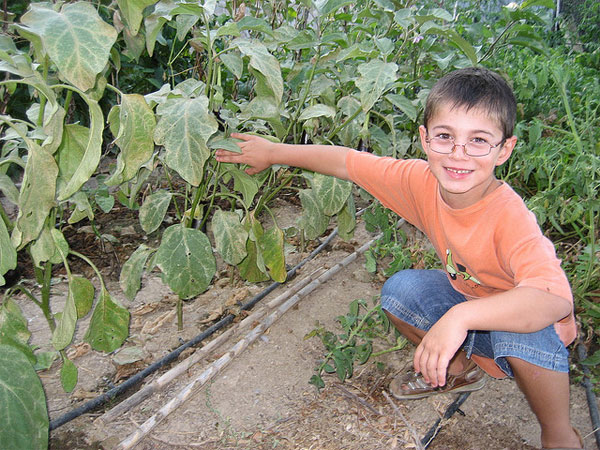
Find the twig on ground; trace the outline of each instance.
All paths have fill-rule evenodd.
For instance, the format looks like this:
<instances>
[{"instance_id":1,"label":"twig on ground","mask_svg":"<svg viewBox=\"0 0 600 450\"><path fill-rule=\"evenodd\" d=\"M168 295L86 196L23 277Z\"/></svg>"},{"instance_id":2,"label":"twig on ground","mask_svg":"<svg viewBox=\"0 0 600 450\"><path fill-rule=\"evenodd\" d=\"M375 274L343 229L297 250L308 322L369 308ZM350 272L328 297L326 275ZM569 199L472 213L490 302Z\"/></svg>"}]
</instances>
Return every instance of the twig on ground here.
<instances>
[{"instance_id":1,"label":"twig on ground","mask_svg":"<svg viewBox=\"0 0 600 450\"><path fill-rule=\"evenodd\" d=\"M361 405L366 408L374 414L378 416L382 415L377 409L365 400L353 393L344 388L340 383L334 383L333 386L337 387L347 397L355 401Z\"/></svg>"},{"instance_id":2,"label":"twig on ground","mask_svg":"<svg viewBox=\"0 0 600 450\"><path fill-rule=\"evenodd\" d=\"M406 419L404 415L400 410L395 404L391 398L387 393L388 392L383 391L384 396L388 402L392 407L395 413L397 414L407 427L413 438L413 440L417 450L425 450L415 429L410 422Z\"/></svg>"}]
</instances>

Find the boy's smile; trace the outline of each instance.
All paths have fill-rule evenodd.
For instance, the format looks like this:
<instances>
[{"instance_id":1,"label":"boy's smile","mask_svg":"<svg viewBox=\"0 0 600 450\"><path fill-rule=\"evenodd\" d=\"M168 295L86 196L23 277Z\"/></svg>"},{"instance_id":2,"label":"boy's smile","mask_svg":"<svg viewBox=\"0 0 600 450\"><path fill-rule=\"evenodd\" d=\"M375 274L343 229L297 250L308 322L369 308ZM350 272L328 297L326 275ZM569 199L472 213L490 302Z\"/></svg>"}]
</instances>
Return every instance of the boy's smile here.
<instances>
[{"instance_id":1,"label":"boy's smile","mask_svg":"<svg viewBox=\"0 0 600 450\"><path fill-rule=\"evenodd\" d=\"M420 126L421 143L427 155L430 168L439 183L441 196L449 206L458 209L467 207L477 202L501 184L495 177L494 169L508 159L516 143L515 136L506 139L503 144L497 145L503 141L502 131L497 122L484 110L478 107L467 110L463 107L453 107L448 102L439 106L436 112L430 120L427 128ZM465 144L470 142L489 144L491 152L485 156L470 156L465 153ZM454 141L452 153L444 154L433 151L429 143L431 139L443 142Z\"/></svg>"}]
</instances>

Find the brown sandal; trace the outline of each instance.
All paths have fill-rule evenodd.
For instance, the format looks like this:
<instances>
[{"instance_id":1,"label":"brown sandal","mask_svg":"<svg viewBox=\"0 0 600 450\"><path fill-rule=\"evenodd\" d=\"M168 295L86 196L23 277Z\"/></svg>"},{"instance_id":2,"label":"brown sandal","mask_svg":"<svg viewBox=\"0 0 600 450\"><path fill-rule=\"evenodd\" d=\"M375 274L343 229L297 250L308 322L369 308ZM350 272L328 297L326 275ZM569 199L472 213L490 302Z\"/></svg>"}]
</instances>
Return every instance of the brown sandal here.
<instances>
[{"instance_id":1,"label":"brown sandal","mask_svg":"<svg viewBox=\"0 0 600 450\"><path fill-rule=\"evenodd\" d=\"M421 374L414 373L402 374L393 379L389 386L389 390L394 397L401 400L424 398L436 394L452 392L469 392L481 389L486 384L486 379L482 370L473 362L469 362L467 368L459 374L455 375L448 375L446 383L444 386L434 388L425 381Z\"/></svg>"}]
</instances>

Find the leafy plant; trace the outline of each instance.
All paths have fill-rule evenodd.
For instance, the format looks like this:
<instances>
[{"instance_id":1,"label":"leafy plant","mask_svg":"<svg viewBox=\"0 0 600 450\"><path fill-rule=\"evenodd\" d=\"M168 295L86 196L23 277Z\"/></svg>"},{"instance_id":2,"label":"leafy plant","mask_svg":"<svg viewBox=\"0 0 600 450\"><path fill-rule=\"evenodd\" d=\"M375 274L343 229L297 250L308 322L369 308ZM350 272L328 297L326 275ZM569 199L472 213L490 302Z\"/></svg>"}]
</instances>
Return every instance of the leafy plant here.
<instances>
[{"instance_id":1,"label":"leafy plant","mask_svg":"<svg viewBox=\"0 0 600 450\"><path fill-rule=\"evenodd\" d=\"M323 360L315 370L316 374L312 376L309 382L319 389L325 386L322 376L323 372L328 373L336 373L340 381L353 377L354 363L365 364L369 359L402 349L408 342L396 332L393 333L396 340L391 346L387 337L390 331L390 324L389 320L378 304L370 308L364 300L354 300L349 305L349 312L345 315L337 318L342 330L342 334L336 334L319 326L306 335L305 339L318 336L323 344L327 352ZM373 353L373 344L377 339L387 343L389 348ZM364 310L364 314L360 313Z\"/></svg>"}]
</instances>

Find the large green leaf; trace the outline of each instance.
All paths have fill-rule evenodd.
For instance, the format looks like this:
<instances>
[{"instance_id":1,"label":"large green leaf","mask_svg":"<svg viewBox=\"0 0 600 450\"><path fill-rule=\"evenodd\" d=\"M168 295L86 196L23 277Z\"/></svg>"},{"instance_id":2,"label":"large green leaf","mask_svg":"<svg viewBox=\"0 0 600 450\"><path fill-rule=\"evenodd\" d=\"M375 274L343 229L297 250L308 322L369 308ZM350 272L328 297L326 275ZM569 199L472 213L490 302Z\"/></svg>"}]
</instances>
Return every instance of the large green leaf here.
<instances>
[{"instance_id":1,"label":"large green leaf","mask_svg":"<svg viewBox=\"0 0 600 450\"><path fill-rule=\"evenodd\" d=\"M348 0L327 0L323 3L321 3L320 12L322 15L326 15L334 13L344 6L352 5L356 3Z\"/></svg>"},{"instance_id":2,"label":"large green leaf","mask_svg":"<svg viewBox=\"0 0 600 450\"><path fill-rule=\"evenodd\" d=\"M320 208L325 215L332 216L338 213L345 205L352 190L352 183L348 181L339 179L335 177L315 173L312 182L313 189L315 190L315 196L318 200Z\"/></svg>"},{"instance_id":3,"label":"large green leaf","mask_svg":"<svg viewBox=\"0 0 600 450\"><path fill-rule=\"evenodd\" d=\"M73 292L77 314L78 319L87 315L92 308L95 292L92 282L86 278L79 276L72 276L69 282L69 291Z\"/></svg>"},{"instance_id":4,"label":"large green leaf","mask_svg":"<svg viewBox=\"0 0 600 450\"><path fill-rule=\"evenodd\" d=\"M147 247L145 244L141 244L130 256L123 266L121 272L119 281L121 288L128 299L132 300L140 288L141 284L141 277L147 260L151 253L155 251L155 249Z\"/></svg>"},{"instance_id":5,"label":"large green leaf","mask_svg":"<svg viewBox=\"0 0 600 450\"><path fill-rule=\"evenodd\" d=\"M165 146L166 152L165 161L168 166L179 173L186 181L194 186L198 186L202 180L204 165L210 154L207 144L208 139L218 130L218 124L208 109L208 99L204 96L192 99L178 98L171 98L157 108L160 119L156 127L154 137L156 144Z\"/></svg>"},{"instance_id":6,"label":"large green leaf","mask_svg":"<svg viewBox=\"0 0 600 450\"><path fill-rule=\"evenodd\" d=\"M321 104L316 104L309 107L303 110L298 120L301 121L319 117L327 117L333 119L336 113L335 108L327 105Z\"/></svg>"},{"instance_id":7,"label":"large green leaf","mask_svg":"<svg viewBox=\"0 0 600 450\"><path fill-rule=\"evenodd\" d=\"M381 60L375 59L366 63L359 65L358 69L360 76L355 82L361 93L360 97L363 110L366 112L370 110L385 91L396 81L398 66L394 63L387 63Z\"/></svg>"},{"instance_id":8,"label":"large green leaf","mask_svg":"<svg viewBox=\"0 0 600 450\"><path fill-rule=\"evenodd\" d=\"M139 218L142 229L148 234L149 234L156 230L162 223L166 214L171 201L172 195L169 191L159 190L146 198L139 211Z\"/></svg>"},{"instance_id":9,"label":"large green leaf","mask_svg":"<svg viewBox=\"0 0 600 450\"><path fill-rule=\"evenodd\" d=\"M256 283L269 280L269 276L267 275L266 270L256 242L250 239L248 239L246 243L246 249L247 255L244 259L238 266L239 271L242 278L252 283Z\"/></svg>"},{"instance_id":10,"label":"large green leaf","mask_svg":"<svg viewBox=\"0 0 600 450\"><path fill-rule=\"evenodd\" d=\"M7 271L15 268L17 264L17 253L12 243L6 226L3 220L0 220L0 285L4 285L5 283L3 276Z\"/></svg>"},{"instance_id":11,"label":"large green leaf","mask_svg":"<svg viewBox=\"0 0 600 450\"><path fill-rule=\"evenodd\" d=\"M227 212L219 209L214 214L212 220L212 229L214 236L216 249L223 258L228 264L235 265L239 264L247 255L246 246L246 242L248 238L248 232L241 223L238 215L234 212Z\"/></svg>"},{"instance_id":12,"label":"large green leaf","mask_svg":"<svg viewBox=\"0 0 600 450\"><path fill-rule=\"evenodd\" d=\"M33 365L36 359L31 348L28 343L31 333L28 328L28 324L27 320L23 315L18 305L12 299L8 299L4 303L0 305L0 345L8 345L17 349L28 358Z\"/></svg>"},{"instance_id":13,"label":"large green leaf","mask_svg":"<svg viewBox=\"0 0 600 450\"><path fill-rule=\"evenodd\" d=\"M89 137L89 128L83 126L78 124L69 124L64 127L63 138L56 155L56 159L58 163L59 175L57 182L57 189L59 192L66 187L78 168L83 158Z\"/></svg>"},{"instance_id":14,"label":"large green leaf","mask_svg":"<svg viewBox=\"0 0 600 450\"><path fill-rule=\"evenodd\" d=\"M77 2L64 5L60 11L55 11L50 5L41 3L32 3L28 12L21 18L21 22L28 27L29 31L41 37L44 49L58 68L62 76L79 89L86 91L95 85L96 77L105 67L108 61L110 50L116 41L117 33L115 29L100 18L96 9L90 2Z\"/></svg>"},{"instance_id":15,"label":"large green leaf","mask_svg":"<svg viewBox=\"0 0 600 450\"><path fill-rule=\"evenodd\" d=\"M122 95L121 105L119 109L119 131L115 142L121 150L117 158L117 167L115 173L106 181L106 185L117 185L129 180L135 176L140 168L152 157L154 150L154 142L153 137L156 124L155 116L143 96L135 94Z\"/></svg>"},{"instance_id":16,"label":"large green leaf","mask_svg":"<svg viewBox=\"0 0 600 450\"><path fill-rule=\"evenodd\" d=\"M356 225L356 209L354 199L352 195L348 196L348 200L342 209L338 214L337 218L339 235L342 239L347 241L351 239L354 233Z\"/></svg>"},{"instance_id":17,"label":"large green leaf","mask_svg":"<svg viewBox=\"0 0 600 450\"><path fill-rule=\"evenodd\" d=\"M90 178L94 173L98 165L101 156L103 139L102 134L104 126L104 117L101 109L97 102L93 100L84 94L80 93L81 97L86 101L89 109L90 128L87 143L83 155L72 176L66 185L59 190L58 200L61 201L67 199L81 188Z\"/></svg>"},{"instance_id":18,"label":"large green leaf","mask_svg":"<svg viewBox=\"0 0 600 450\"><path fill-rule=\"evenodd\" d=\"M111 352L120 347L128 335L129 321L130 315L127 309L118 304L111 296L107 290L103 288L98 302L93 312L89 327L85 335L84 340L89 343L95 350L107 352Z\"/></svg>"},{"instance_id":19,"label":"large green leaf","mask_svg":"<svg viewBox=\"0 0 600 450\"><path fill-rule=\"evenodd\" d=\"M408 98L398 94L388 94L384 97L396 107L400 109L403 113L407 115L410 120L414 122L417 118L417 110L415 106L411 102Z\"/></svg>"},{"instance_id":20,"label":"large green leaf","mask_svg":"<svg viewBox=\"0 0 600 450\"><path fill-rule=\"evenodd\" d=\"M165 281L169 286L179 297L184 299L193 297L205 291L208 287L216 271L216 263L210 242L207 237L202 231L185 227L179 224L167 228L163 235L161 244L155 256L155 263L163 272Z\"/></svg>"},{"instance_id":21,"label":"large green leaf","mask_svg":"<svg viewBox=\"0 0 600 450\"><path fill-rule=\"evenodd\" d=\"M0 444L3 449L46 449L48 445L48 436L49 422L45 395L40 380L31 363L23 353L12 346L0 345L0 424Z\"/></svg>"},{"instance_id":22,"label":"large green leaf","mask_svg":"<svg viewBox=\"0 0 600 450\"><path fill-rule=\"evenodd\" d=\"M477 64L478 60L475 48L467 41L454 30L452 29L441 28L434 26L429 27L422 27L422 34L435 34L439 35L444 36L458 48L459 48L470 61L473 65Z\"/></svg>"},{"instance_id":23,"label":"large green leaf","mask_svg":"<svg viewBox=\"0 0 600 450\"><path fill-rule=\"evenodd\" d=\"M245 207L249 209L257 193L258 193L259 187L256 177L251 176L239 169L232 169L231 173L234 179L234 188L237 192L241 192L243 196Z\"/></svg>"},{"instance_id":24,"label":"large green leaf","mask_svg":"<svg viewBox=\"0 0 600 450\"><path fill-rule=\"evenodd\" d=\"M67 357L63 356L63 362L60 373L60 377L62 386L64 391L68 393L72 392L76 385L78 380L78 370L74 363L70 360Z\"/></svg>"},{"instance_id":25,"label":"large green leaf","mask_svg":"<svg viewBox=\"0 0 600 450\"><path fill-rule=\"evenodd\" d=\"M45 220L55 203L56 180L58 173L58 168L53 157L35 143L28 141L29 154L20 192L19 205L20 209L13 234L13 245L20 248L38 237L43 227Z\"/></svg>"},{"instance_id":26,"label":"large green leaf","mask_svg":"<svg viewBox=\"0 0 600 450\"><path fill-rule=\"evenodd\" d=\"M143 18L143 10L147 7L157 2L154 0L116 0L122 16L130 30L132 36L137 35Z\"/></svg>"},{"instance_id":27,"label":"large green leaf","mask_svg":"<svg viewBox=\"0 0 600 450\"><path fill-rule=\"evenodd\" d=\"M270 89L273 96L277 102L281 102L283 94L283 81L280 66L278 60L268 52L267 48L260 41L238 38L231 44L238 47L242 54L250 58L249 67L261 73L265 78L266 84Z\"/></svg>"},{"instance_id":28,"label":"large green leaf","mask_svg":"<svg viewBox=\"0 0 600 450\"><path fill-rule=\"evenodd\" d=\"M269 274L273 280L282 283L286 280L287 274L285 265L284 246L284 235L282 230L276 226L273 227L265 231L258 242L264 263L268 269Z\"/></svg>"},{"instance_id":29,"label":"large green leaf","mask_svg":"<svg viewBox=\"0 0 600 450\"><path fill-rule=\"evenodd\" d=\"M326 230L329 223L330 217L324 214L321 209L319 200L316 197L315 191L312 189L299 190L299 195L303 208L303 214L300 220L300 225L304 232L307 239L315 239L323 234Z\"/></svg>"}]
</instances>

